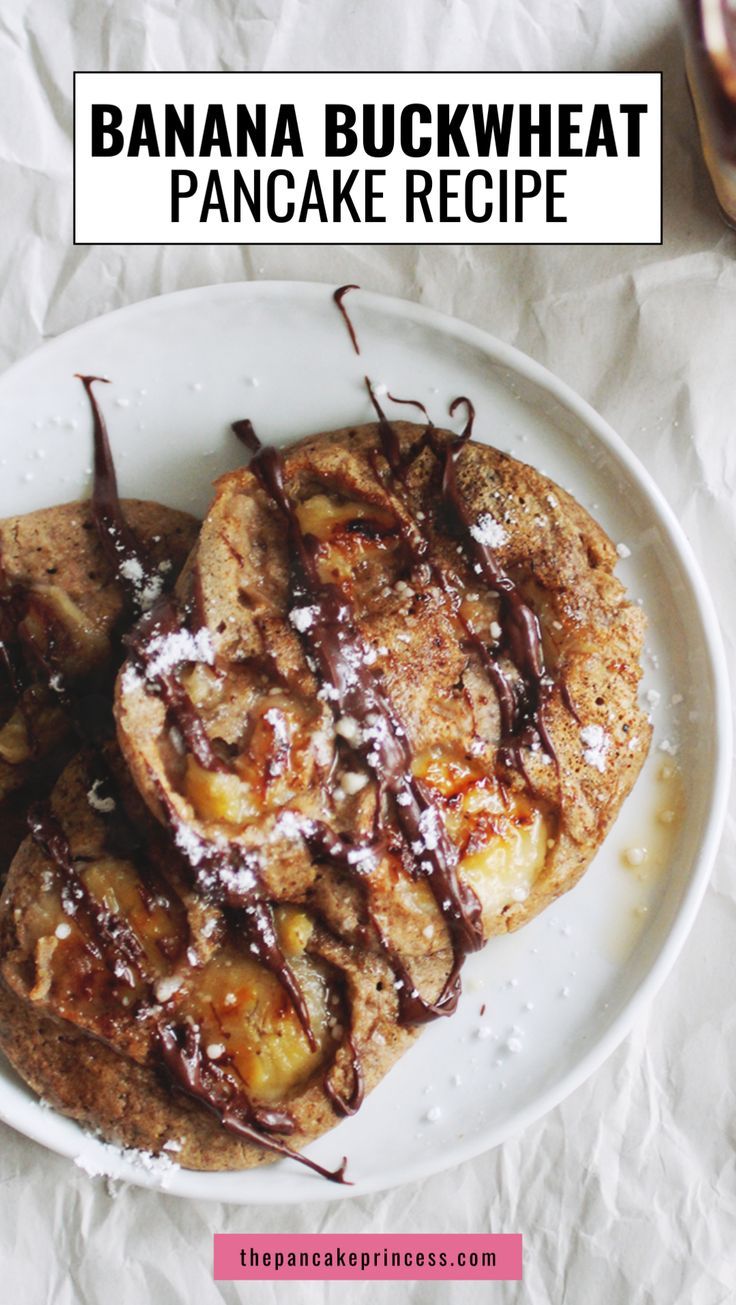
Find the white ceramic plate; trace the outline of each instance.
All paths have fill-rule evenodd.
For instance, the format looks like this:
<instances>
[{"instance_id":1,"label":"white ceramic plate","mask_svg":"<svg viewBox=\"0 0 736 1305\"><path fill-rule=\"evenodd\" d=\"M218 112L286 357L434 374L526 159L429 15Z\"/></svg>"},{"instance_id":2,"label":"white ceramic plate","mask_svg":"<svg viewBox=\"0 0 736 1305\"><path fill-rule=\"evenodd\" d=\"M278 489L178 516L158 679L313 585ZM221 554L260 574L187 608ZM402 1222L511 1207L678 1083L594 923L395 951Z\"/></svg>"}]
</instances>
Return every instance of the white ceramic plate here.
<instances>
[{"instance_id":1,"label":"white ceramic plate","mask_svg":"<svg viewBox=\"0 0 736 1305\"><path fill-rule=\"evenodd\" d=\"M681 529L649 477L620 440L586 403L530 359L477 329L409 303L354 291L348 301L363 350L356 358L327 286L287 282L226 285L177 293L127 308L70 332L14 366L0 380L0 514L17 513L89 493L91 450L90 417L75 371L107 375L115 382L99 394L108 416L122 492L204 512L213 478L240 460L229 422L248 415L264 440L283 441L373 418L362 380L365 372L400 396L422 399L437 422L447 421L448 402L458 394L470 395L478 411L474 434L537 466L569 489L628 550L619 570L633 595L642 599L651 621L643 692L652 691L655 743L643 774L605 845L579 886L518 934L494 941L467 962L464 996L455 1018L434 1022L354 1116L308 1149L317 1160L332 1166L346 1153L354 1187L337 1187L287 1161L253 1172L205 1175L176 1170L165 1179L167 1191L193 1197L264 1203L344 1198L420 1178L485 1151L540 1117L586 1078L619 1043L674 961L693 920L708 878L723 818L730 758L728 691L720 634L708 593ZM38 1103L8 1067L0 1063L0 1114L12 1126L56 1151L102 1169L110 1165L100 1143ZM677 763L687 777L687 803L678 825L662 826L656 815L674 801L660 770L671 758L661 742L677 748ZM156 1186L160 1178L123 1159L115 1171L131 1181ZM651 855L638 873L624 865L624 850L644 845Z\"/></svg>"}]
</instances>

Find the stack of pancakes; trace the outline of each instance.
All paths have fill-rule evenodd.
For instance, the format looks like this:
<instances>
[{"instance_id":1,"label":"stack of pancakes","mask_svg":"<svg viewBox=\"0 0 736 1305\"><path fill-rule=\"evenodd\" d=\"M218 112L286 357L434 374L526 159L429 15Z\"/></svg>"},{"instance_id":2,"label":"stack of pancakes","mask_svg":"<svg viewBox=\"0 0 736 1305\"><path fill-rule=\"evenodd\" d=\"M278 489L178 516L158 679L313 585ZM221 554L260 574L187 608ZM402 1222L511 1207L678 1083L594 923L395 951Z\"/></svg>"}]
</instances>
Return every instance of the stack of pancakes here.
<instances>
[{"instance_id":1,"label":"stack of pancakes","mask_svg":"<svg viewBox=\"0 0 736 1305\"><path fill-rule=\"evenodd\" d=\"M646 757L651 732L637 699L644 618L613 573L617 553L605 533L569 495L538 472L489 447L432 426L380 422L308 438L278 456L251 437L252 463L223 477L201 528L190 518L153 504L119 504L131 533L122 566L110 545L110 516L71 504L0 525L0 611L6 694L0 730L0 846L8 871L0 909L0 1043L21 1076L58 1109L125 1146L172 1151L187 1168L240 1168L293 1153L354 1110L430 1018L450 1016L458 999L463 957L494 935L520 927L578 880L599 846ZM150 576L165 577L152 604L140 601Z\"/></svg>"}]
</instances>

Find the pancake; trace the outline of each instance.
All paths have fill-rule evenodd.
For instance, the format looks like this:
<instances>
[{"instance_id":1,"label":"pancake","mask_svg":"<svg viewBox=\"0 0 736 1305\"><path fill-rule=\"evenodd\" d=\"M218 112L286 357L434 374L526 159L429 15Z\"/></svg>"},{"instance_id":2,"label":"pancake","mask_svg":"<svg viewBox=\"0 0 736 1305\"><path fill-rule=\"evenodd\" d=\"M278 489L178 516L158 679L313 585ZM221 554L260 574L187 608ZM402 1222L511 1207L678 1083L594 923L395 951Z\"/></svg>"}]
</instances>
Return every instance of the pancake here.
<instances>
[{"instance_id":1,"label":"pancake","mask_svg":"<svg viewBox=\"0 0 736 1305\"><path fill-rule=\"evenodd\" d=\"M316 1046L311 1048L297 1013L274 970L256 954L242 914L224 912L192 892L185 873L131 787L115 749L76 755L59 778L48 807L33 809L33 831L14 859L0 903L0 1043L16 1069L49 1103L120 1145L156 1152L172 1141L176 1163L195 1169L248 1168L300 1148L357 1106L416 1034L396 1023L397 1001L390 970L380 958L366 958L333 938L305 911L283 906L271 917L288 966L304 993Z\"/></svg>"},{"instance_id":2,"label":"pancake","mask_svg":"<svg viewBox=\"0 0 736 1305\"><path fill-rule=\"evenodd\" d=\"M155 816L186 844L227 842L252 858L271 899L310 903L342 938L402 960L455 950L456 957L492 936L521 926L578 881L604 837L647 756L651 730L637 699L645 619L614 574L617 552L605 533L570 495L539 472L491 447L430 427L382 421L309 438L277 455L261 449L251 465L223 476L177 591L177 604L145 621L115 688L118 737L135 782Z\"/></svg>"},{"instance_id":3,"label":"pancake","mask_svg":"<svg viewBox=\"0 0 736 1305\"><path fill-rule=\"evenodd\" d=\"M122 656L120 636L128 606L126 590L100 544L89 503L69 503L0 521L0 880L25 832L25 814L31 793L48 792L62 765L78 746L73 721L74 703L103 694L109 697L113 674ZM164 588L174 581L196 537L197 524L192 516L149 501L125 500L122 506L131 526L146 547Z\"/></svg>"}]
</instances>

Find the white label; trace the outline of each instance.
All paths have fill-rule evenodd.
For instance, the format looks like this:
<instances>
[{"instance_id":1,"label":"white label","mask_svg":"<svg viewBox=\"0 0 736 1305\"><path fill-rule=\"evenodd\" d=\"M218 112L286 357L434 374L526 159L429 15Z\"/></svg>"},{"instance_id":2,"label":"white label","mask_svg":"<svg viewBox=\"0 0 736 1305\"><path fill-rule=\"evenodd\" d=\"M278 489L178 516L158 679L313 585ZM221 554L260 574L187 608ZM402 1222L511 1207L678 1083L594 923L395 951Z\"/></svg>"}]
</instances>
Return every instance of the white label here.
<instances>
[{"instance_id":1,"label":"white label","mask_svg":"<svg viewBox=\"0 0 736 1305\"><path fill-rule=\"evenodd\" d=\"M75 243L317 243L540 243L571 244L658 243L661 239L661 76L656 73L295 73L76 73L75 78Z\"/></svg>"}]
</instances>

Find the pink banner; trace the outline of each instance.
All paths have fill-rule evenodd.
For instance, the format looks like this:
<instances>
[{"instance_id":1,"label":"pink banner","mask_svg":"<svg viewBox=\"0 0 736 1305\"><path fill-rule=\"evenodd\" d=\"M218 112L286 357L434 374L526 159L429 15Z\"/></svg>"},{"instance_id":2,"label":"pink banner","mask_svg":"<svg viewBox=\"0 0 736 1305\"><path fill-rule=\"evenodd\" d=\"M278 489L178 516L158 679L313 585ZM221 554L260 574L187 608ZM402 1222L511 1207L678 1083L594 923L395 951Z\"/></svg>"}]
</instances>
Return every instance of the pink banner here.
<instances>
[{"instance_id":1,"label":"pink banner","mask_svg":"<svg viewBox=\"0 0 736 1305\"><path fill-rule=\"evenodd\" d=\"M412 1235L354 1234L335 1235L325 1234L284 1235L214 1234L214 1278L219 1281L248 1280L480 1280L519 1281L522 1277L522 1234L416 1234Z\"/></svg>"}]
</instances>

